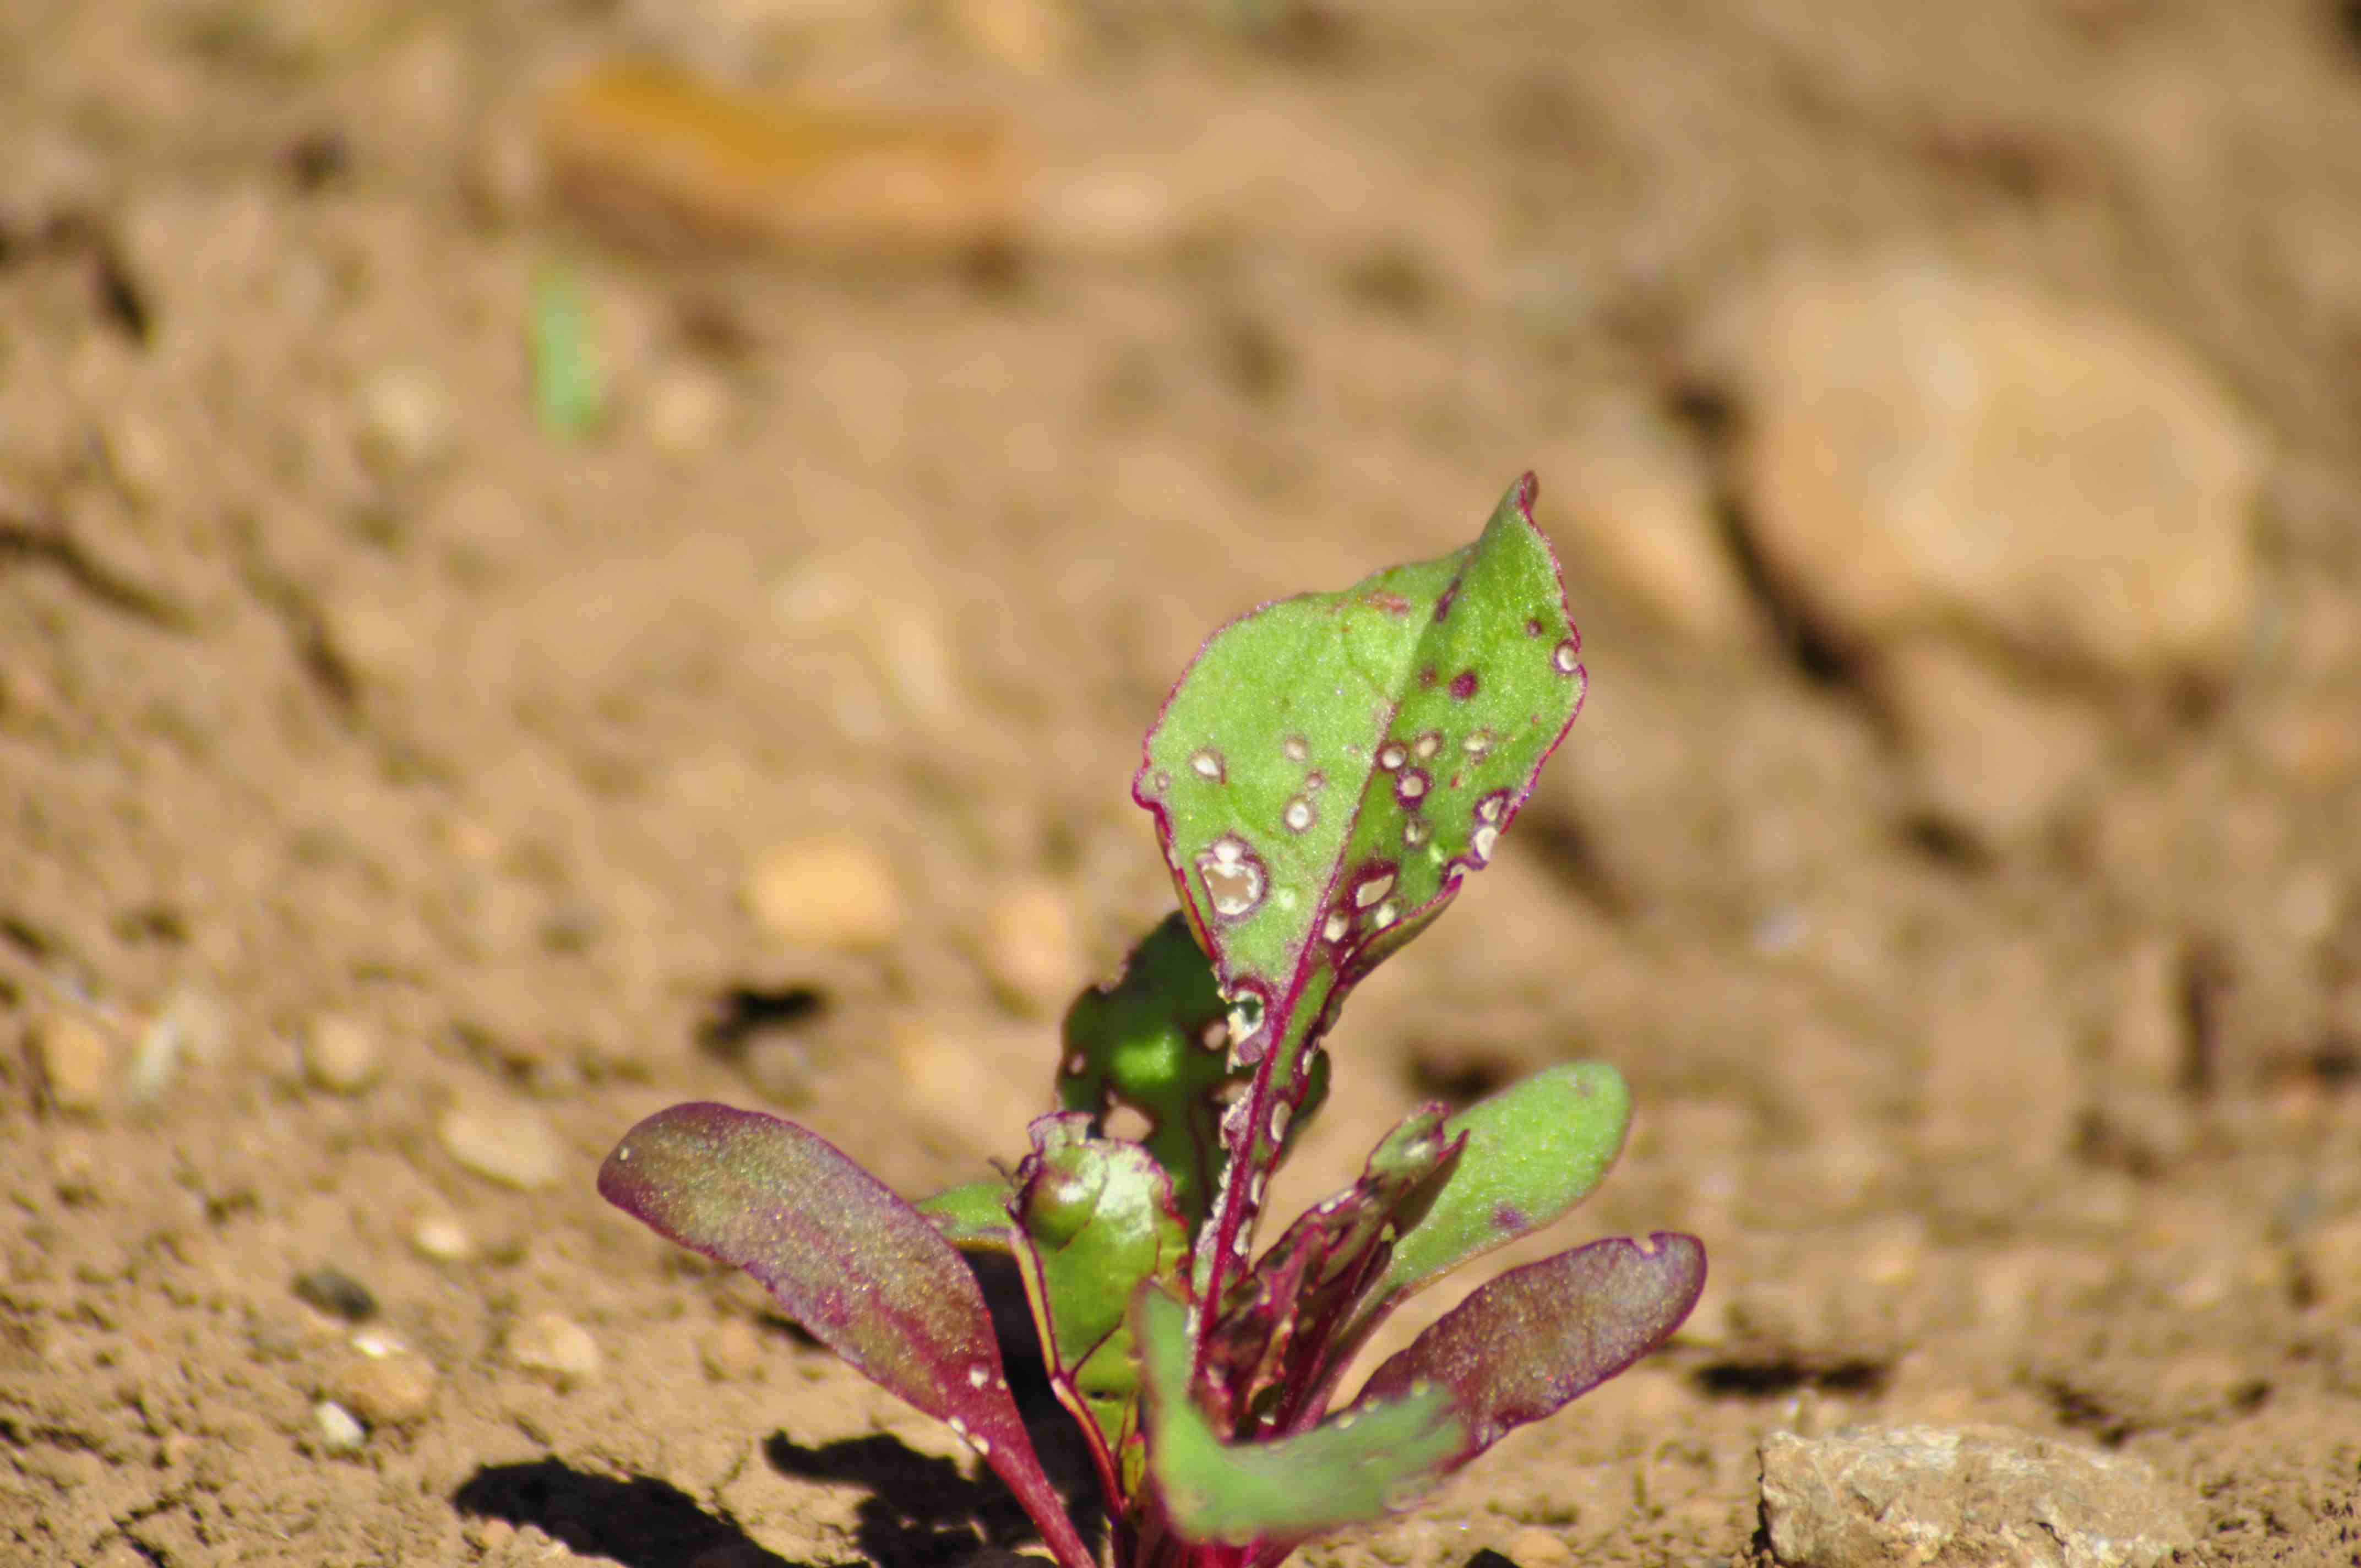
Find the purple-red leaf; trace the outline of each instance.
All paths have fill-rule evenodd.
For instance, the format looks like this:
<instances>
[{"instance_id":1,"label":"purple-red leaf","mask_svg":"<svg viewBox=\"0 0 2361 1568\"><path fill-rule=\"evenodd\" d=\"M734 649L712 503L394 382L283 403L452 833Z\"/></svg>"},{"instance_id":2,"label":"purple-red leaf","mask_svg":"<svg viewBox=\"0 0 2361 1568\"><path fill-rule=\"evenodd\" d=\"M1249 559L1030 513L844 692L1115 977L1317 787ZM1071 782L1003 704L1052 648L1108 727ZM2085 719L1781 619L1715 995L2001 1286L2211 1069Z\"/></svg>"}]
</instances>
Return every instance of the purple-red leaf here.
<instances>
[{"instance_id":1,"label":"purple-red leaf","mask_svg":"<svg viewBox=\"0 0 2361 1568\"><path fill-rule=\"evenodd\" d=\"M1696 1237L1658 1232L1644 1241L1610 1237L1510 1271L1478 1290L1377 1369L1355 1400L1355 1409L1399 1400L1427 1384L1447 1389L1467 1441L1448 1468L1466 1464L1515 1427L1544 1418L1661 1346L1687 1315L1705 1284L1705 1251Z\"/></svg>"},{"instance_id":2,"label":"purple-red leaf","mask_svg":"<svg viewBox=\"0 0 2361 1568\"><path fill-rule=\"evenodd\" d=\"M782 1119L709 1102L673 1106L638 1124L608 1156L598 1179L601 1196L673 1241L743 1269L765 1286L793 1319L856 1369L961 1435L1011 1487L1066 1568L1093 1568L1093 1561L1042 1471L1010 1394L982 1291L958 1252L913 1208L823 1139Z\"/></svg>"}]
</instances>

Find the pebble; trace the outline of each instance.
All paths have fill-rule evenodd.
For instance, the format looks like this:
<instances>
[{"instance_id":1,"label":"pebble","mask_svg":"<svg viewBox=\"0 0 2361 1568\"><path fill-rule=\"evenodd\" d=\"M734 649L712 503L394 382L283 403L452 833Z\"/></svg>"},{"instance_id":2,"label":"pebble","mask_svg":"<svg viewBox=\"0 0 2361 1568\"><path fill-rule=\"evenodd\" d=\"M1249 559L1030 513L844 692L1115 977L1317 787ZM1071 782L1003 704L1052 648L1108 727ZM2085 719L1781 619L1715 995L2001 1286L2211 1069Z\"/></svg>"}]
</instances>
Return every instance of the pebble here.
<instances>
[{"instance_id":1,"label":"pebble","mask_svg":"<svg viewBox=\"0 0 2361 1568\"><path fill-rule=\"evenodd\" d=\"M339 1094L355 1095L364 1091L377 1080L381 1068L381 1047L378 1031L368 1022L344 1014L327 1014L313 1019L305 1036L302 1061L308 1077L316 1086Z\"/></svg>"},{"instance_id":2,"label":"pebble","mask_svg":"<svg viewBox=\"0 0 2361 1568\"><path fill-rule=\"evenodd\" d=\"M225 1053L232 1032L227 1007L216 997L196 989L183 988L175 992L139 1036L126 1077L126 1094L135 1102L151 1102L165 1093L183 1060L202 1065L219 1061Z\"/></svg>"},{"instance_id":3,"label":"pebble","mask_svg":"<svg viewBox=\"0 0 2361 1568\"><path fill-rule=\"evenodd\" d=\"M1566 1541L1554 1532L1536 1527L1527 1527L1513 1533L1503 1544L1502 1552L1521 1568L1560 1568L1573 1561L1573 1552Z\"/></svg>"},{"instance_id":4,"label":"pebble","mask_svg":"<svg viewBox=\"0 0 2361 1568\"><path fill-rule=\"evenodd\" d=\"M1914 808L1921 815L1994 851L2028 847L2053 827L2079 792L2092 786L2100 773L2105 741L2099 713L2087 703L2026 686L1949 641L1915 637L1887 651L1877 662L1873 681L1905 757Z\"/></svg>"},{"instance_id":5,"label":"pebble","mask_svg":"<svg viewBox=\"0 0 2361 1568\"><path fill-rule=\"evenodd\" d=\"M538 1109L522 1102L488 1102L453 1107L442 1118L438 1130L446 1151L464 1168L487 1179L522 1190L553 1186L561 1174L566 1157L559 1141Z\"/></svg>"},{"instance_id":6,"label":"pebble","mask_svg":"<svg viewBox=\"0 0 2361 1568\"><path fill-rule=\"evenodd\" d=\"M409 1232L412 1245L421 1255L434 1261L445 1263L465 1262L475 1255L476 1240L464 1223L456 1217L440 1213L425 1213L413 1218Z\"/></svg>"},{"instance_id":7,"label":"pebble","mask_svg":"<svg viewBox=\"0 0 2361 1568\"><path fill-rule=\"evenodd\" d=\"M995 992L1011 1009L1029 1016L1049 1016L1071 1003L1083 977L1080 936L1070 902L1059 887L1044 880L1027 879L994 895L985 914L983 945L983 968Z\"/></svg>"},{"instance_id":8,"label":"pebble","mask_svg":"<svg viewBox=\"0 0 2361 1568\"><path fill-rule=\"evenodd\" d=\"M2224 676L2242 652L2257 587L2250 525L2266 466L2263 443L2201 364L2180 345L2119 313L2053 301L2012 281L1978 277L1935 260L1894 258L1851 263L1794 263L1774 272L1723 326L1745 433L1736 469L1752 538L1770 572L1839 639L1860 648L1956 624L2032 654L2124 678Z\"/></svg>"},{"instance_id":9,"label":"pebble","mask_svg":"<svg viewBox=\"0 0 2361 1568\"><path fill-rule=\"evenodd\" d=\"M876 948L890 944L900 932L903 917L902 899L892 868L878 851L856 839L815 836L783 842L763 854L750 872L742 891L746 907L763 931L773 939L792 946L853 951Z\"/></svg>"},{"instance_id":10,"label":"pebble","mask_svg":"<svg viewBox=\"0 0 2361 1568\"><path fill-rule=\"evenodd\" d=\"M381 471L394 476L413 473L432 466L446 453L451 444L454 420L440 380L422 366L397 364L376 368L358 388L354 403L362 455Z\"/></svg>"},{"instance_id":11,"label":"pebble","mask_svg":"<svg viewBox=\"0 0 2361 1568\"><path fill-rule=\"evenodd\" d=\"M1732 554L1724 542L1714 484L1703 455L1660 415L1635 401L1620 401L1596 408L1578 422L1570 461L1554 466L1549 510L1579 538L1575 554L1598 568L1658 620L1698 642L1716 644L1741 641L1755 627L1755 613Z\"/></svg>"},{"instance_id":12,"label":"pebble","mask_svg":"<svg viewBox=\"0 0 2361 1568\"><path fill-rule=\"evenodd\" d=\"M420 1355L375 1334L356 1335L351 1354L333 1368L321 1392L371 1427L400 1425L416 1420L431 1408L437 1387L434 1368Z\"/></svg>"},{"instance_id":13,"label":"pebble","mask_svg":"<svg viewBox=\"0 0 2361 1568\"><path fill-rule=\"evenodd\" d=\"M561 1382L591 1377L600 1370L604 1360L596 1339L585 1329L559 1313L544 1311L524 1318L512 1328L506 1341L507 1357L520 1368L554 1376Z\"/></svg>"},{"instance_id":14,"label":"pebble","mask_svg":"<svg viewBox=\"0 0 2361 1568\"><path fill-rule=\"evenodd\" d=\"M1994 1426L1858 1429L1815 1440L1779 1431L1765 1438L1761 1449L1763 1519L1774 1562L1798 1568L1868 1568L1898 1563L1948 1562L2057 1565L2060 1568L2151 1568L2196 1541L2185 1503L2145 1462Z\"/></svg>"},{"instance_id":15,"label":"pebble","mask_svg":"<svg viewBox=\"0 0 2361 1568\"><path fill-rule=\"evenodd\" d=\"M366 1442L366 1430L356 1417L337 1402L323 1399L314 1406L313 1415L323 1445L329 1453L348 1453L359 1449Z\"/></svg>"},{"instance_id":16,"label":"pebble","mask_svg":"<svg viewBox=\"0 0 2361 1568\"><path fill-rule=\"evenodd\" d=\"M742 1319L729 1318L715 1325L704 1337L700 1344L700 1362L708 1376L717 1382L760 1380L765 1367L759 1332Z\"/></svg>"},{"instance_id":17,"label":"pebble","mask_svg":"<svg viewBox=\"0 0 2361 1568\"><path fill-rule=\"evenodd\" d=\"M30 1026L29 1043L51 1102L62 1112L83 1114L97 1112L105 1103L112 1077L112 1043L106 1032L92 1018L82 1012L60 1009L38 1016Z\"/></svg>"}]
</instances>

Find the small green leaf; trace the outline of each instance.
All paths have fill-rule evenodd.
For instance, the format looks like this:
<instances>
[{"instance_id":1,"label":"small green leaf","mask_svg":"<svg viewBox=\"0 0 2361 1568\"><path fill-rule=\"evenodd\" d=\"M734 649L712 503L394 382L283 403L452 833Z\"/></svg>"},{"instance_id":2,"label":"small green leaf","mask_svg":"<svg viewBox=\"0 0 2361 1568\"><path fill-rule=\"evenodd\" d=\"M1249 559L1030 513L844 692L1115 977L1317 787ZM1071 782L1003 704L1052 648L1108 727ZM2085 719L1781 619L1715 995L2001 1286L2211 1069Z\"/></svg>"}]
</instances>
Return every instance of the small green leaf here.
<instances>
[{"instance_id":1,"label":"small green leaf","mask_svg":"<svg viewBox=\"0 0 2361 1568\"><path fill-rule=\"evenodd\" d=\"M1447 1132L1466 1135L1466 1147L1422 1219L1400 1237L1372 1297L1389 1300L1414 1291L1479 1255L1559 1219L1589 1195L1602 1180L1622 1147L1631 1109L1629 1090L1619 1071L1607 1063L1590 1062L1547 1069L1451 1116Z\"/></svg>"},{"instance_id":2,"label":"small green leaf","mask_svg":"<svg viewBox=\"0 0 2361 1568\"><path fill-rule=\"evenodd\" d=\"M595 329L572 272L552 264L536 273L532 291L530 336L533 401L543 429L564 439L576 439L590 432L604 416L606 388L594 348Z\"/></svg>"},{"instance_id":3,"label":"small green leaf","mask_svg":"<svg viewBox=\"0 0 2361 1568\"><path fill-rule=\"evenodd\" d=\"M1173 1201L1168 1176L1138 1144L1092 1136L1089 1116L1070 1113L1038 1117L1029 1127L1035 1150L1018 1168L1016 1210L1023 1228L1017 1254L1059 1396L1094 1432L1099 1458L1112 1478L1112 1460L1131 1434L1138 1373L1126 1313L1132 1293L1146 1280L1177 1282L1188 1256L1188 1237Z\"/></svg>"},{"instance_id":4,"label":"small green leaf","mask_svg":"<svg viewBox=\"0 0 2361 1568\"><path fill-rule=\"evenodd\" d=\"M1176 911L1137 944L1115 981L1082 992L1067 1014L1058 1091L1062 1107L1100 1120L1117 1106L1137 1111L1150 1124L1142 1143L1170 1177L1175 1200L1192 1234L1203 1220L1223 1160L1219 1126L1224 1091L1251 1076L1251 1069L1235 1065L1229 1058L1229 1013L1206 959L1184 916ZM1299 1135L1326 1091L1324 1071L1297 1118L1293 1135Z\"/></svg>"},{"instance_id":5,"label":"small green leaf","mask_svg":"<svg viewBox=\"0 0 2361 1568\"><path fill-rule=\"evenodd\" d=\"M1007 1207L1011 1195L1010 1184L1000 1179L985 1179L948 1189L913 1205L955 1247L1006 1253L1012 1250L1013 1228Z\"/></svg>"},{"instance_id":6,"label":"small green leaf","mask_svg":"<svg viewBox=\"0 0 2361 1568\"><path fill-rule=\"evenodd\" d=\"M1143 1355L1148 1407L1148 1467L1167 1516L1180 1535L1192 1541L1267 1547L1274 1541L1290 1541L1406 1507L1430 1488L1468 1441L1444 1389L1405 1387L1395 1399L1369 1402L1297 1436L1254 1443L1224 1444L1188 1391L1190 1353L1182 1307L1153 1288L1141 1290L1132 1318Z\"/></svg>"}]
</instances>

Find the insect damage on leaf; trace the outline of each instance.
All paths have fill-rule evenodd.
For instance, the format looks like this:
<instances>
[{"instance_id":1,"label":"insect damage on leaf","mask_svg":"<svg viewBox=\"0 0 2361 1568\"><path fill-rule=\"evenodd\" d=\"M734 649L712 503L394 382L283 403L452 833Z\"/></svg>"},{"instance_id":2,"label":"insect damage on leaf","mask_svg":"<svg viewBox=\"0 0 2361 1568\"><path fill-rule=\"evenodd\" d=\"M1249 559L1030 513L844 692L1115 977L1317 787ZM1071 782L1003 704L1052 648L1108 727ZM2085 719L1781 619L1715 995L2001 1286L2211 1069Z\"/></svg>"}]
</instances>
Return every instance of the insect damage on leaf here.
<instances>
[{"instance_id":1,"label":"insect damage on leaf","mask_svg":"<svg viewBox=\"0 0 2361 1568\"><path fill-rule=\"evenodd\" d=\"M1249 1245L1257 1201L1252 1179L1279 1156L1271 1121L1300 1111L1319 1039L1352 985L1441 913L1467 872L1488 864L1543 764L1576 717L1586 685L1555 557L1531 516L1537 486L1529 475L1508 493L1476 543L1434 561L1388 569L1341 593L1311 594L1261 607L1215 633L1175 686L1146 742L1134 797L1152 812L1185 910L1212 959L1224 996L1254 1019L1231 1045L1236 1062L1260 1070L1224 1128L1228 1159L1213 1225L1201 1244L1194 1275L1201 1294L1215 1295Z\"/></svg>"},{"instance_id":2,"label":"insect damage on leaf","mask_svg":"<svg viewBox=\"0 0 2361 1568\"><path fill-rule=\"evenodd\" d=\"M1063 1568L1100 1568L1040 1466L1009 1392L985 1299L959 1249L1013 1257L1053 1390L1079 1425L1106 1506L1108 1568L1273 1568L1312 1535L1410 1505L1507 1431L1547 1415L1662 1343L1697 1299L1704 1250L1686 1235L1600 1241L1502 1274L1388 1359L1342 1409L1331 1408L1344 1371L1400 1302L1468 1260L1557 1220L1596 1188L1623 1144L1631 1096L1605 1064L1555 1066L1464 1110L1422 1106L1381 1138L1354 1183L1310 1208L1257 1257L1252 1241L1274 1170L1325 1098L1332 1063L1321 1042L1354 984L1425 927L1486 863L1579 707L1586 677L1550 547L1532 522L1529 476L1464 550L1253 611L1208 640L1148 735L1134 795L1152 811L1181 907L1138 942L1115 979L1082 992L1065 1019L1053 1112L1032 1122L1024 1159L910 1206L814 1134L775 1118L710 1104L678 1105L633 1127L600 1169L601 1194L668 1238L746 1270L822 1343L889 1390L948 1423L1015 1491ZM1115 1133L1118 1112L1142 1119L1137 1139Z\"/></svg>"}]
</instances>

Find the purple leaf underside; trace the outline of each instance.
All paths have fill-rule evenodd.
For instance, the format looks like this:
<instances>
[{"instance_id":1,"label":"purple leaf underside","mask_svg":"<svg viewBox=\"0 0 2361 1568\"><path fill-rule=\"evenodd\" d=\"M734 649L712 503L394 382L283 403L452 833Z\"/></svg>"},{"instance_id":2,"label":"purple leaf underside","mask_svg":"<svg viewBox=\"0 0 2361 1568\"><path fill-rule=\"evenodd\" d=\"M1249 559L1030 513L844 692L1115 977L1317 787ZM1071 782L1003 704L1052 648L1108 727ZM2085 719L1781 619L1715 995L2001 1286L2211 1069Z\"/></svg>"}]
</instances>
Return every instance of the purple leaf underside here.
<instances>
[{"instance_id":1,"label":"purple leaf underside","mask_svg":"<svg viewBox=\"0 0 2361 1568\"><path fill-rule=\"evenodd\" d=\"M828 1142L785 1120L714 1103L675 1105L640 1123L611 1151L599 1171L598 1189L605 1199L679 1245L742 1269L762 1283L794 1320L853 1367L963 1437L1018 1497L1065 1568L1094 1567L1038 1461L1009 1389L982 1293L965 1262L926 1218Z\"/></svg>"},{"instance_id":2,"label":"purple leaf underside","mask_svg":"<svg viewBox=\"0 0 2361 1568\"><path fill-rule=\"evenodd\" d=\"M1399 1400L1415 1387L1430 1385L1448 1389L1466 1442L1448 1467L1466 1464L1518 1426L1545 1418L1661 1346L1686 1319L1703 1288L1707 1269L1703 1245L1691 1235L1657 1232L1644 1240L1610 1237L1508 1272L1479 1289L1378 1367L1357 1395L1354 1408Z\"/></svg>"}]
</instances>

